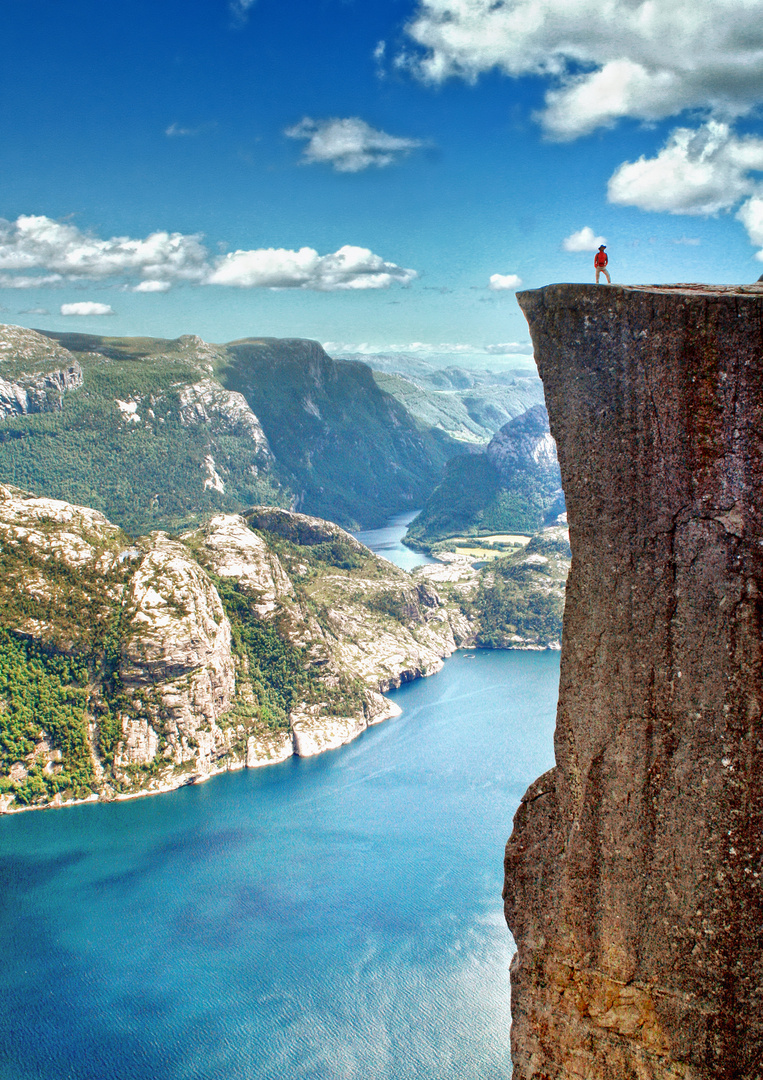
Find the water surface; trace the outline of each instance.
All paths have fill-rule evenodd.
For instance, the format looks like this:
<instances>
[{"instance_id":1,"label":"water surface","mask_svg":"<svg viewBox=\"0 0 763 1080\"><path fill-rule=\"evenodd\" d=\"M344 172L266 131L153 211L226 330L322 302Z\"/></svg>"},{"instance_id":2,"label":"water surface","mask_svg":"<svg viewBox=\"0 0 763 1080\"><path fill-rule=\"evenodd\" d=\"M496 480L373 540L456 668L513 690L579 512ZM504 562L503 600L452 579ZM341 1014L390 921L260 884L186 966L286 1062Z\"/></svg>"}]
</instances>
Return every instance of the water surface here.
<instances>
[{"instance_id":1,"label":"water surface","mask_svg":"<svg viewBox=\"0 0 763 1080\"><path fill-rule=\"evenodd\" d=\"M414 550L404 545L402 541L408 527L420 512L416 510L392 517L383 528L355 532L351 534L376 553L403 569L410 572L415 566L437 562L428 555Z\"/></svg>"},{"instance_id":2,"label":"water surface","mask_svg":"<svg viewBox=\"0 0 763 1080\"><path fill-rule=\"evenodd\" d=\"M517 804L527 784L552 764L552 733L558 682L558 653L484 652L455 654L440 674L394 691L404 715L370 730L349 746L322 756L214 778L204 785L129 802L23 814L0 820L0 942L4 989L0 1011L0 1078L8 1080L509 1080L509 936L501 915L502 852Z\"/></svg>"}]
</instances>

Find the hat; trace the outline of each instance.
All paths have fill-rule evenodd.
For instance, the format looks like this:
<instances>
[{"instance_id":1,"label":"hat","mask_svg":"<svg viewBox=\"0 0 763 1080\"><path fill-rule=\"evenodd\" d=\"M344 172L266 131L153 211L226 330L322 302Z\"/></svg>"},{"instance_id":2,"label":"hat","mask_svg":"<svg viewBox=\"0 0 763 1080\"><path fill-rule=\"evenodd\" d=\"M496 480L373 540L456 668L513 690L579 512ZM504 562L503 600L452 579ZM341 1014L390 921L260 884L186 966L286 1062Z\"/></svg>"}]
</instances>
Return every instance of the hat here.
<instances>
[{"instance_id":1,"label":"hat","mask_svg":"<svg viewBox=\"0 0 763 1080\"><path fill-rule=\"evenodd\" d=\"M604 250L606 246L602 244L602 245L599 246L599 250Z\"/></svg>"}]
</instances>

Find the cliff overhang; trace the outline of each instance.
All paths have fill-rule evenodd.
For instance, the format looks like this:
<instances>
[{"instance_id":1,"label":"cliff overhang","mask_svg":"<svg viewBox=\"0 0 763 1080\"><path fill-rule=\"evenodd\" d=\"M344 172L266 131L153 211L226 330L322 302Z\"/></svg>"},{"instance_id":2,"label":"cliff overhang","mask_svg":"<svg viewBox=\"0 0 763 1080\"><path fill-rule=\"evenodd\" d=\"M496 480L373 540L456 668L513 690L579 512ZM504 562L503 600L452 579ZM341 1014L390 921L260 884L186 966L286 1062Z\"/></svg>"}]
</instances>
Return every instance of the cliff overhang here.
<instances>
[{"instance_id":1,"label":"cliff overhang","mask_svg":"<svg viewBox=\"0 0 763 1080\"><path fill-rule=\"evenodd\" d=\"M512 966L514 1079L758 1080L763 1074L763 886L763 736L762 705L763 475L763 288L759 286L614 286L555 285L517 296L528 320L560 463L573 555L566 600L554 768L529 789L517 813L506 857L505 912L519 948Z\"/></svg>"}]
</instances>

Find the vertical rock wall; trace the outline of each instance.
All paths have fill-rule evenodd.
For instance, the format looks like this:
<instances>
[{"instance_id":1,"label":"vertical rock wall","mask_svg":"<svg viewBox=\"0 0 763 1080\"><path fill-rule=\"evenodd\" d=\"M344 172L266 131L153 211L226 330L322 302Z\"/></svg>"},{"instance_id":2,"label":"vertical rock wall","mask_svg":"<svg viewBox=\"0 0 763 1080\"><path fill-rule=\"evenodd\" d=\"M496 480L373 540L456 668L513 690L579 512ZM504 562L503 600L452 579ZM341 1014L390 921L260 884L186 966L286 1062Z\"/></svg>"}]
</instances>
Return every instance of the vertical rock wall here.
<instances>
[{"instance_id":1,"label":"vertical rock wall","mask_svg":"<svg viewBox=\"0 0 763 1080\"><path fill-rule=\"evenodd\" d=\"M556 767L530 787L517 814L506 857L506 915L519 947L512 968L514 1080L759 1080L763 1075L763 768L761 589L763 585L763 290L756 288L651 287L633 288L559 285L519 295L531 331L559 457L569 516L573 563L568 583L556 739Z\"/></svg>"}]
</instances>

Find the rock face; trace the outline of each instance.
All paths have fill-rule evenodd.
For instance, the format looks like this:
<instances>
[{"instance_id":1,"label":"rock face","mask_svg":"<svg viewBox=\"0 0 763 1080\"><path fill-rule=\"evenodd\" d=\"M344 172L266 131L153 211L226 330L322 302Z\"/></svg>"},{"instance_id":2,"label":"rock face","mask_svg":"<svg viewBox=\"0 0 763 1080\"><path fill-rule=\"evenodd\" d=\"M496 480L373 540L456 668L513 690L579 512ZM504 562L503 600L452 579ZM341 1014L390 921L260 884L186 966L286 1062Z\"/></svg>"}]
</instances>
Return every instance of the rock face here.
<instances>
[{"instance_id":1,"label":"rock face","mask_svg":"<svg viewBox=\"0 0 763 1080\"><path fill-rule=\"evenodd\" d=\"M456 646L462 619L432 588L377 556L333 523L272 508L254 508L248 517L221 514L176 540L161 531L132 541L99 512L0 485L0 812L98 798L108 799L171 789L229 769L258 766L336 748L400 710L381 695L393 685L435 671ZM59 707L44 712L56 693Z\"/></svg>"},{"instance_id":2,"label":"rock face","mask_svg":"<svg viewBox=\"0 0 763 1080\"><path fill-rule=\"evenodd\" d=\"M504 480L510 480L518 470L529 471L536 467L544 481L548 482L547 475L558 484L559 476L556 447L550 429L546 408L539 403L504 426L492 439L488 445L486 455Z\"/></svg>"},{"instance_id":3,"label":"rock face","mask_svg":"<svg viewBox=\"0 0 763 1080\"><path fill-rule=\"evenodd\" d=\"M491 439L484 453L459 456L448 463L442 480L408 530L405 540L413 545L426 547L442 539L462 534L517 533L534 533L565 511L556 451L544 405L538 403L503 426Z\"/></svg>"},{"instance_id":4,"label":"rock face","mask_svg":"<svg viewBox=\"0 0 763 1080\"><path fill-rule=\"evenodd\" d=\"M506 914L519 948L512 967L514 1080L758 1080L763 1074L763 721L761 594L763 587L763 288L711 288L692 286L633 288L560 285L519 295L530 325L567 498L573 560L567 591L556 738L556 766L529 789L517 813L506 859Z\"/></svg>"}]
</instances>

